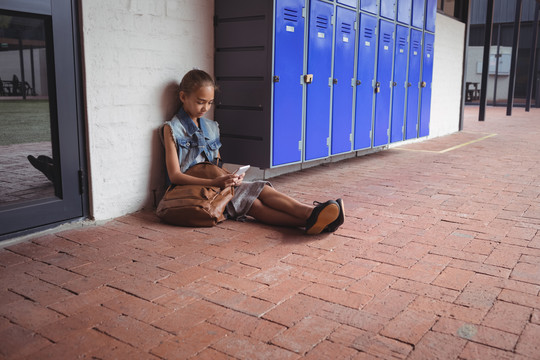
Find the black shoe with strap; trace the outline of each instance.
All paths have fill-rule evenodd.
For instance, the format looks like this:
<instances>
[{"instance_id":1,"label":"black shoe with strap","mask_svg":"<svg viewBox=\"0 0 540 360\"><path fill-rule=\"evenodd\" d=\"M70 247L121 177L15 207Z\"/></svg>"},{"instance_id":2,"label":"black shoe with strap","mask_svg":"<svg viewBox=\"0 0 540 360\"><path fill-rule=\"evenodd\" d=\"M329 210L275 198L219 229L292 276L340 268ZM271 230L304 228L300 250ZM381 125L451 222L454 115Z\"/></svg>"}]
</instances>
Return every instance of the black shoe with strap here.
<instances>
[{"instance_id":1,"label":"black shoe with strap","mask_svg":"<svg viewBox=\"0 0 540 360\"><path fill-rule=\"evenodd\" d=\"M340 211L340 207L338 203L333 200L329 200L328 202L322 203L315 201L314 203L315 207L306 222L306 226L305 233L311 235L320 234L328 225L333 223L339 217Z\"/></svg>"},{"instance_id":2,"label":"black shoe with strap","mask_svg":"<svg viewBox=\"0 0 540 360\"><path fill-rule=\"evenodd\" d=\"M345 213L344 204L343 200L340 198L336 200L336 201L339 206L340 209L338 217L335 221L328 225L325 231L331 232L335 232L344 222L344 217Z\"/></svg>"}]
</instances>

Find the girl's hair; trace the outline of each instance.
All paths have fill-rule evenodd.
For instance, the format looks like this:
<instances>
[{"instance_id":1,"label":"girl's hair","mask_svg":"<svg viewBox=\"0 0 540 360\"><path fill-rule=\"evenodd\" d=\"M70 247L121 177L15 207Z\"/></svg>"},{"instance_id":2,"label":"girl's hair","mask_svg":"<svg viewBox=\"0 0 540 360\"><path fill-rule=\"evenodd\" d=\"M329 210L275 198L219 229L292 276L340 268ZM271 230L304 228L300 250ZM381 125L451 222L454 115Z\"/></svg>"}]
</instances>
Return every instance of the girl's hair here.
<instances>
[{"instance_id":1,"label":"girl's hair","mask_svg":"<svg viewBox=\"0 0 540 360\"><path fill-rule=\"evenodd\" d=\"M179 86L179 91L183 91L187 96L191 93L204 86L210 86L216 89L216 85L213 79L209 74L202 70L194 69L185 74Z\"/></svg>"}]
</instances>

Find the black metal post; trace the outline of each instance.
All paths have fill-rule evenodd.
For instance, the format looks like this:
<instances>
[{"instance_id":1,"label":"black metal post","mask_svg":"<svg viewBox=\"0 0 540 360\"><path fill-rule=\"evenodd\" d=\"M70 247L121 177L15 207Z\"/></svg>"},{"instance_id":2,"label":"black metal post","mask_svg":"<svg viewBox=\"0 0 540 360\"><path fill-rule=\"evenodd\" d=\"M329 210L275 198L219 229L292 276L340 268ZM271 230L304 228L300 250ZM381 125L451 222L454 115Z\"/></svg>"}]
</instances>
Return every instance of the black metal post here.
<instances>
[{"instance_id":1,"label":"black metal post","mask_svg":"<svg viewBox=\"0 0 540 360\"><path fill-rule=\"evenodd\" d=\"M507 105L507 116L512 115L513 103L514 99L515 81L516 73L517 61L519 46L520 26L521 22L522 4L522 0L517 0L516 3L515 15L514 28L513 38L512 53L510 74L509 83Z\"/></svg>"},{"instance_id":2,"label":"black metal post","mask_svg":"<svg viewBox=\"0 0 540 360\"><path fill-rule=\"evenodd\" d=\"M26 83L24 67L23 47L23 43L21 38L18 39L19 48L19 52L20 68L21 72L20 89L23 99L26 99L26 89L25 85Z\"/></svg>"},{"instance_id":3,"label":"black metal post","mask_svg":"<svg viewBox=\"0 0 540 360\"><path fill-rule=\"evenodd\" d=\"M493 26L494 0L488 0L487 6L486 17L485 31L484 48L483 57L482 76L480 94L480 102L479 117L479 121L485 121L485 111L487 100L487 87L489 71L489 60L491 43Z\"/></svg>"},{"instance_id":4,"label":"black metal post","mask_svg":"<svg viewBox=\"0 0 540 360\"><path fill-rule=\"evenodd\" d=\"M538 30L538 26L540 7L540 3L537 2L535 9L534 23L532 41L531 48L531 52L528 76L527 94L526 101L526 106L525 110L528 112L530 111L530 107L533 87L535 81L536 73L535 75L536 54L537 46Z\"/></svg>"},{"instance_id":5,"label":"black metal post","mask_svg":"<svg viewBox=\"0 0 540 360\"><path fill-rule=\"evenodd\" d=\"M467 87L466 89L467 69L467 61L469 44L470 30L471 4L471 0L465 0L466 3L463 8L460 9L463 11L467 10L466 17L466 26L464 44L463 72L462 79L462 94L460 104L459 132L462 131L464 126L464 112L466 95Z\"/></svg>"},{"instance_id":6,"label":"black metal post","mask_svg":"<svg viewBox=\"0 0 540 360\"><path fill-rule=\"evenodd\" d=\"M493 103L495 107L497 104L497 89L498 85L499 67L499 60L501 56L500 52L501 32L501 24L497 24L497 48L495 58L496 63L495 64L495 73L494 84Z\"/></svg>"}]
</instances>

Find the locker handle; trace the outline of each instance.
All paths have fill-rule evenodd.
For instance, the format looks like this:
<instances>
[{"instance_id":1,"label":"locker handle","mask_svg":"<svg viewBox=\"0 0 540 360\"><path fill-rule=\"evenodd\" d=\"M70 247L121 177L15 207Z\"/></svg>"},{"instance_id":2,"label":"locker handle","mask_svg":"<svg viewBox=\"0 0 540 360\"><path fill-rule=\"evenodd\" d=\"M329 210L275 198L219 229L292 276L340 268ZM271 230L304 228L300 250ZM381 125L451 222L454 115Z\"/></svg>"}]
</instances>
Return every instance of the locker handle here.
<instances>
[{"instance_id":1,"label":"locker handle","mask_svg":"<svg viewBox=\"0 0 540 360\"><path fill-rule=\"evenodd\" d=\"M308 84L313 82L313 74L306 74L308 75L304 75L304 81L307 85Z\"/></svg>"},{"instance_id":2,"label":"locker handle","mask_svg":"<svg viewBox=\"0 0 540 360\"><path fill-rule=\"evenodd\" d=\"M397 84L396 82L392 82L392 86L394 87L398 85Z\"/></svg>"},{"instance_id":3,"label":"locker handle","mask_svg":"<svg viewBox=\"0 0 540 360\"><path fill-rule=\"evenodd\" d=\"M333 84L338 84L338 79L333 78L335 79L333 79Z\"/></svg>"},{"instance_id":4,"label":"locker handle","mask_svg":"<svg viewBox=\"0 0 540 360\"><path fill-rule=\"evenodd\" d=\"M357 86L361 85L362 82L360 80L356 80L356 84Z\"/></svg>"},{"instance_id":5,"label":"locker handle","mask_svg":"<svg viewBox=\"0 0 540 360\"><path fill-rule=\"evenodd\" d=\"M407 87L411 87L412 85L409 81L407 84Z\"/></svg>"},{"instance_id":6,"label":"locker handle","mask_svg":"<svg viewBox=\"0 0 540 360\"><path fill-rule=\"evenodd\" d=\"M273 78L273 82L276 83L280 81L280 77L278 76L274 76Z\"/></svg>"},{"instance_id":7,"label":"locker handle","mask_svg":"<svg viewBox=\"0 0 540 360\"><path fill-rule=\"evenodd\" d=\"M426 87L427 83L426 85L426 82L422 81L420 85L422 88Z\"/></svg>"},{"instance_id":8,"label":"locker handle","mask_svg":"<svg viewBox=\"0 0 540 360\"><path fill-rule=\"evenodd\" d=\"M379 93L380 91L380 82L376 82L375 87L375 93Z\"/></svg>"}]
</instances>

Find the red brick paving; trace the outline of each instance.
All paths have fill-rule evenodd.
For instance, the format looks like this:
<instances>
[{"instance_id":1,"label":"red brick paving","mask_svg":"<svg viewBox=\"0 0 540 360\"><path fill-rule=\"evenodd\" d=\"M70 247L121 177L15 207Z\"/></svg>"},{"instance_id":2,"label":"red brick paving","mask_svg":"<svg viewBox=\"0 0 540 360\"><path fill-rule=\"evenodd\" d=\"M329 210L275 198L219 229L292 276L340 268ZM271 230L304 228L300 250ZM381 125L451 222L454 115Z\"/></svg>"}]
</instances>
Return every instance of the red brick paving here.
<instances>
[{"instance_id":1,"label":"red brick paving","mask_svg":"<svg viewBox=\"0 0 540 360\"><path fill-rule=\"evenodd\" d=\"M540 110L515 109L513 117L505 117L503 108L488 108L486 122L476 122L477 108L466 108L465 132L280 176L272 180L275 187L307 202L342 197L347 205L346 224L336 232L307 238L300 230L274 228L250 222L225 222L212 229L179 228L162 224L149 211L132 214L100 225L40 236L0 249L0 359L57 359L81 357L103 359L387 359L540 359L540 149L538 145Z\"/></svg>"}]
</instances>

